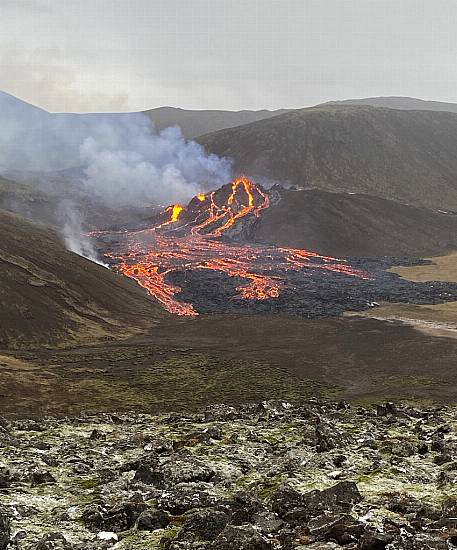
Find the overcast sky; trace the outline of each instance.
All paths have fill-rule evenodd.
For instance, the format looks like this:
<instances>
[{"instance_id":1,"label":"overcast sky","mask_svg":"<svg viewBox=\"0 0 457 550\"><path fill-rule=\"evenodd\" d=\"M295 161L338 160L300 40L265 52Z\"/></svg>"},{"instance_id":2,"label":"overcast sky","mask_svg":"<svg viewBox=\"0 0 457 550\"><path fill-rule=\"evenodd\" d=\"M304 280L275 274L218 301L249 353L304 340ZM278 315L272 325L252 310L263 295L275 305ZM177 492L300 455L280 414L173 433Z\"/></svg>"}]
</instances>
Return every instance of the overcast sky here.
<instances>
[{"instance_id":1,"label":"overcast sky","mask_svg":"<svg viewBox=\"0 0 457 550\"><path fill-rule=\"evenodd\" d=\"M137 110L166 105L197 109L217 108L224 109L301 107L333 99L386 95L405 95L437 100L457 102L457 0L0 0L0 88L51 111L86 111Z\"/></svg>"}]
</instances>

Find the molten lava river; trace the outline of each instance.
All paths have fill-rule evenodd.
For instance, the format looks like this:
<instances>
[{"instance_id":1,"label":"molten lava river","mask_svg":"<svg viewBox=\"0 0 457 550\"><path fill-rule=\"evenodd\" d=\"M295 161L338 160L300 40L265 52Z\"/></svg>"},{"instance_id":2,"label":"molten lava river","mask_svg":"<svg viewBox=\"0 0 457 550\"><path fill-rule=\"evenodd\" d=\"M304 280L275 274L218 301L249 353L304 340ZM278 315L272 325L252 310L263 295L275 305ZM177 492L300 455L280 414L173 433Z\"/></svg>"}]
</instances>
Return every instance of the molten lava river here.
<instances>
[{"instance_id":1,"label":"molten lava river","mask_svg":"<svg viewBox=\"0 0 457 550\"><path fill-rule=\"evenodd\" d=\"M251 303L279 301L284 292L294 301L294 291L300 286L299 281L319 272L321 281L324 274L335 274L343 278L370 279L364 271L353 268L344 260L328 257L306 250L251 244L247 243L244 236L271 202L267 192L246 178L242 177L223 187L206 195L200 194L193 198L187 206L171 205L155 218L150 227L144 229L128 231L99 231L91 233L112 268L138 282L172 314L194 316L203 310L196 307L190 290L190 299L183 298L186 294L186 280L192 287L198 274L200 282L193 291L200 302L206 298L200 294L214 294L228 278L234 291L229 298L223 293L220 309L233 310L233 304L244 305ZM215 278L204 279L210 273L223 275L222 279Z\"/></svg>"}]
</instances>

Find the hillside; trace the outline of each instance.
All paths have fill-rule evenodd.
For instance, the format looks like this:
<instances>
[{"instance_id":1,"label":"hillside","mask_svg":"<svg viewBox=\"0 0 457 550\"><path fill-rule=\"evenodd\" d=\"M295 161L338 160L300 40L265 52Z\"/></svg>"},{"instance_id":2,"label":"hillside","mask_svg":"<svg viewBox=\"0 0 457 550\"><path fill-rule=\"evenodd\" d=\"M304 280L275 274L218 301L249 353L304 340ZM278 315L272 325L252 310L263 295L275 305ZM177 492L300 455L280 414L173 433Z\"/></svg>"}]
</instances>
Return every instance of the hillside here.
<instances>
[{"instance_id":1,"label":"hillside","mask_svg":"<svg viewBox=\"0 0 457 550\"><path fill-rule=\"evenodd\" d=\"M404 110L421 110L444 111L457 113L457 104L445 102L424 100L416 98L396 96L392 96L388 97L376 97L356 99L350 99L337 101L333 101L322 104L323 106L334 105L348 105L371 106L379 108L386 108Z\"/></svg>"},{"instance_id":2,"label":"hillside","mask_svg":"<svg viewBox=\"0 0 457 550\"><path fill-rule=\"evenodd\" d=\"M408 111L349 106L322 106L290 112L273 118L201 136L198 140L209 152L234 158L234 171L246 173L262 183L262 178L309 188L314 187L329 191L366 193L415 205L436 208L457 209L457 114L429 111Z\"/></svg>"},{"instance_id":3,"label":"hillside","mask_svg":"<svg viewBox=\"0 0 457 550\"><path fill-rule=\"evenodd\" d=\"M289 110L284 109L273 111L264 110L254 111L249 110L235 111L213 110L187 110L179 108L169 107L162 107L153 109L144 112L154 123L157 130L161 130L170 126L178 125L182 130L184 137L191 139L204 134L222 129L234 127L265 119L282 114Z\"/></svg>"},{"instance_id":4,"label":"hillside","mask_svg":"<svg viewBox=\"0 0 457 550\"><path fill-rule=\"evenodd\" d=\"M435 254L457 249L457 215L439 213L426 209L402 205L397 202L360 194L338 194L315 189L302 191L280 190L281 200L263 212L253 228L251 237L260 242L268 242L277 245L314 250L326 255L339 256L401 256L418 257Z\"/></svg>"},{"instance_id":5,"label":"hillside","mask_svg":"<svg viewBox=\"0 0 457 550\"><path fill-rule=\"evenodd\" d=\"M115 274L105 268L66 250L57 235L45 228L31 223L20 217L0 211L0 299L2 306L0 310L0 348L13 348L86 342L115 337L125 337L157 323L165 314L161 308L147 296L145 292L133 282Z\"/></svg>"}]
</instances>

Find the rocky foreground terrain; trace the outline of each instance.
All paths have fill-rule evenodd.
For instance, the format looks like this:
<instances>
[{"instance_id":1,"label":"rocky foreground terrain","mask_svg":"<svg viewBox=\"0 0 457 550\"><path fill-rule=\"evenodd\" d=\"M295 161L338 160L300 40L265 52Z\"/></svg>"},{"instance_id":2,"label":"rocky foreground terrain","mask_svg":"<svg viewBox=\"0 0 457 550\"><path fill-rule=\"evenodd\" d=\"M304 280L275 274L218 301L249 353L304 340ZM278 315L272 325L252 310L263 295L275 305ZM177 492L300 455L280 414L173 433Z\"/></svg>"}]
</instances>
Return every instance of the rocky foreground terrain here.
<instances>
[{"instance_id":1,"label":"rocky foreground terrain","mask_svg":"<svg viewBox=\"0 0 457 550\"><path fill-rule=\"evenodd\" d=\"M456 548L457 542L457 408L436 406L420 409L405 405L384 404L371 409L313 400L295 406L281 401L239 406L217 405L193 415L102 414L64 418L0 420L0 549L68 550L129 549L271 550L390 549L407 550Z\"/></svg>"}]
</instances>

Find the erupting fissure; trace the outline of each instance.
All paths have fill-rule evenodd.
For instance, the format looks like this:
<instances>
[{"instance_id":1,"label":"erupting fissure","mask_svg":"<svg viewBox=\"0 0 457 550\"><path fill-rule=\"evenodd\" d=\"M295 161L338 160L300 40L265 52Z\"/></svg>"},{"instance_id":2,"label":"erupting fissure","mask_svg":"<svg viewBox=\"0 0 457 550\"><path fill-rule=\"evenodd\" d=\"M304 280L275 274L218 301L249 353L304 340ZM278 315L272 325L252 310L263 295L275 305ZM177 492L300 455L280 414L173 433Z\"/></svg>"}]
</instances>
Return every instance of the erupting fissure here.
<instances>
[{"instance_id":1,"label":"erupting fissure","mask_svg":"<svg viewBox=\"0 0 457 550\"><path fill-rule=\"evenodd\" d=\"M310 268L340 273L349 276L367 278L365 274L353 268L345 261L304 250L228 242L223 236L230 236L230 231L235 230L238 222L243 223L248 220L255 220L270 204L268 193L246 178L241 176L230 184L208 194L199 193L186 207L176 204L166 208L152 227L137 231L126 231L120 234L122 241L121 250L108 251L104 254L119 272L135 280L171 312L178 315L197 315L193 305L179 300L180 287L167 282L167 276L174 272L205 270L220 272L247 282L237 287L238 299L251 300L276 299L287 284L287 271L302 272L304 277Z\"/></svg>"}]
</instances>

